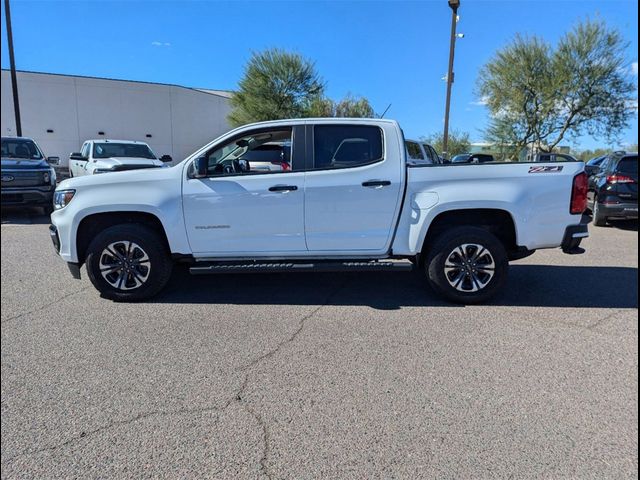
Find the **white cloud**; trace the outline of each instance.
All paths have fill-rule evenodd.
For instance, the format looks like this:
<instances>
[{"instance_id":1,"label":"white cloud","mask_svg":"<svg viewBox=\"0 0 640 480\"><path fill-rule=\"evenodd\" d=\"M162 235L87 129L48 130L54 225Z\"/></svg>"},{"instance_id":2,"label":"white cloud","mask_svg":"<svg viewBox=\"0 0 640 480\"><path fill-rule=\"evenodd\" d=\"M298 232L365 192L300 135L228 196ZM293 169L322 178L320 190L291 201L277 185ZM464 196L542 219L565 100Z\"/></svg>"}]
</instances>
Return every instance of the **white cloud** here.
<instances>
[{"instance_id":1,"label":"white cloud","mask_svg":"<svg viewBox=\"0 0 640 480\"><path fill-rule=\"evenodd\" d=\"M154 41L150 43L152 44L150 45L157 47L170 47L171 45L171 43L167 42Z\"/></svg>"},{"instance_id":2,"label":"white cloud","mask_svg":"<svg viewBox=\"0 0 640 480\"><path fill-rule=\"evenodd\" d=\"M468 102L472 105L479 106L486 106L488 103L489 99L487 96L483 96L479 100Z\"/></svg>"}]
</instances>

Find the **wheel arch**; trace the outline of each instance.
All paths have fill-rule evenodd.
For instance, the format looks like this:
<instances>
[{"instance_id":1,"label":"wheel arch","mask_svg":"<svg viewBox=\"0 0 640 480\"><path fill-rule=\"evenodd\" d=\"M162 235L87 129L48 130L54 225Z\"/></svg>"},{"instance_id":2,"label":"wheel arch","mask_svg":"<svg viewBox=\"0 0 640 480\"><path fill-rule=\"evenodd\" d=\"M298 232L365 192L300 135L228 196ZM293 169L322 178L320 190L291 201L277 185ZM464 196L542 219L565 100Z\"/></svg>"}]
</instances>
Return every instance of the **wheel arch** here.
<instances>
[{"instance_id":1,"label":"wheel arch","mask_svg":"<svg viewBox=\"0 0 640 480\"><path fill-rule=\"evenodd\" d=\"M164 227L160 219L152 213L135 211L113 211L111 212L94 213L84 217L79 223L76 234L76 243L78 262L80 265L84 263L86 257L87 249L92 239L98 234L105 229L116 225L129 224L133 224L144 225L150 228L159 235L167 252L171 252L167 235Z\"/></svg>"},{"instance_id":2,"label":"wheel arch","mask_svg":"<svg viewBox=\"0 0 640 480\"><path fill-rule=\"evenodd\" d=\"M474 226L487 230L497 237L504 246L507 252L516 252L518 248L516 223L511 213L507 210L496 208L483 208L479 209L458 209L448 210L438 213L430 223L427 229L421 245L421 254L423 257L435 239L443 232L450 228L460 226Z\"/></svg>"}]
</instances>

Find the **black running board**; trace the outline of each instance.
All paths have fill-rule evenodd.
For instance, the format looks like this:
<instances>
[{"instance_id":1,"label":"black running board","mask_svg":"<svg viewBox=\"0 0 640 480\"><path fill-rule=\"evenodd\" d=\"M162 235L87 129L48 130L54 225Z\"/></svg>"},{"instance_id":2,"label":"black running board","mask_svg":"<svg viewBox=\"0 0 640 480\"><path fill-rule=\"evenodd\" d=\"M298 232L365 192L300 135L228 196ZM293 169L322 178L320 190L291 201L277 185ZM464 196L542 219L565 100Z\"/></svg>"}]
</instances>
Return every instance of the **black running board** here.
<instances>
[{"instance_id":1,"label":"black running board","mask_svg":"<svg viewBox=\"0 0 640 480\"><path fill-rule=\"evenodd\" d=\"M314 262L256 262L237 263L239 262L230 263L216 262L193 266L189 268L190 273L196 275L204 274L259 273L280 273L303 272L335 272L358 271L387 272L410 271L414 268L412 263L403 261L373 261L369 262L357 261L331 262L322 261Z\"/></svg>"}]
</instances>

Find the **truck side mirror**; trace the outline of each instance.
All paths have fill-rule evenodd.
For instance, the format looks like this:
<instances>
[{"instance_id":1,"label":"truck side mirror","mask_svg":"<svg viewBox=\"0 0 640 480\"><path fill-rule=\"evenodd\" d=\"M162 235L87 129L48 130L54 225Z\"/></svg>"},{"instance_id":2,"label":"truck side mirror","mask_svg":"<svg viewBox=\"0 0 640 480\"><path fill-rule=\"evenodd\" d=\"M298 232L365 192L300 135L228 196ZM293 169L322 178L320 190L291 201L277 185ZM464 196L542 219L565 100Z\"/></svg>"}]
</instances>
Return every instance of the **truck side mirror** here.
<instances>
[{"instance_id":1,"label":"truck side mirror","mask_svg":"<svg viewBox=\"0 0 640 480\"><path fill-rule=\"evenodd\" d=\"M207 177L208 171L208 157L197 157L194 162L194 178L203 178Z\"/></svg>"},{"instance_id":2,"label":"truck side mirror","mask_svg":"<svg viewBox=\"0 0 640 480\"><path fill-rule=\"evenodd\" d=\"M52 165L59 165L60 161L59 157L55 156L49 156L51 157L47 157L47 162Z\"/></svg>"},{"instance_id":3,"label":"truck side mirror","mask_svg":"<svg viewBox=\"0 0 640 480\"><path fill-rule=\"evenodd\" d=\"M166 154L161 156L160 161L165 162L165 163L172 162L172 157L170 155Z\"/></svg>"},{"instance_id":4,"label":"truck side mirror","mask_svg":"<svg viewBox=\"0 0 640 480\"><path fill-rule=\"evenodd\" d=\"M83 161L87 161L87 158L83 157L81 153L79 152L73 152L75 153L71 153L69 159L72 160Z\"/></svg>"}]
</instances>

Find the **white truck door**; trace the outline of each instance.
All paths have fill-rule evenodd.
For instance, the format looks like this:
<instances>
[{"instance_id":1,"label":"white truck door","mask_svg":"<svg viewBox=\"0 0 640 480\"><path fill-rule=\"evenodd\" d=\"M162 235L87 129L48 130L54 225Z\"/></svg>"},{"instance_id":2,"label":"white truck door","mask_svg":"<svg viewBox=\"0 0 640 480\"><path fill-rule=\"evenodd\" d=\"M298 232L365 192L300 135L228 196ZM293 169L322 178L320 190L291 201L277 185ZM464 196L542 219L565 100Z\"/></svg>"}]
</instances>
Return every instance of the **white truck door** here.
<instances>
[{"instance_id":1,"label":"white truck door","mask_svg":"<svg viewBox=\"0 0 640 480\"><path fill-rule=\"evenodd\" d=\"M375 125L360 122L349 125L344 123L308 125L307 134L307 170L305 182L305 232L307 248L312 252L380 254L388 251L400 206L405 167L404 158L405 146L399 129L392 124Z\"/></svg>"},{"instance_id":2,"label":"white truck door","mask_svg":"<svg viewBox=\"0 0 640 480\"><path fill-rule=\"evenodd\" d=\"M82 146L80 152L81 156L79 157L70 158L69 165L70 171L73 177L81 176L86 174L85 169L88 159L90 151L90 142L85 142Z\"/></svg>"},{"instance_id":3,"label":"white truck door","mask_svg":"<svg viewBox=\"0 0 640 480\"><path fill-rule=\"evenodd\" d=\"M186 229L192 251L196 257L252 256L274 256L306 253L304 233L304 126L249 130L211 148L204 154L209 163L207 178L194 178L188 166L183 187L183 206ZM252 171L250 165L242 156L260 147L273 153L273 161L288 161L288 169L280 171Z\"/></svg>"}]
</instances>

